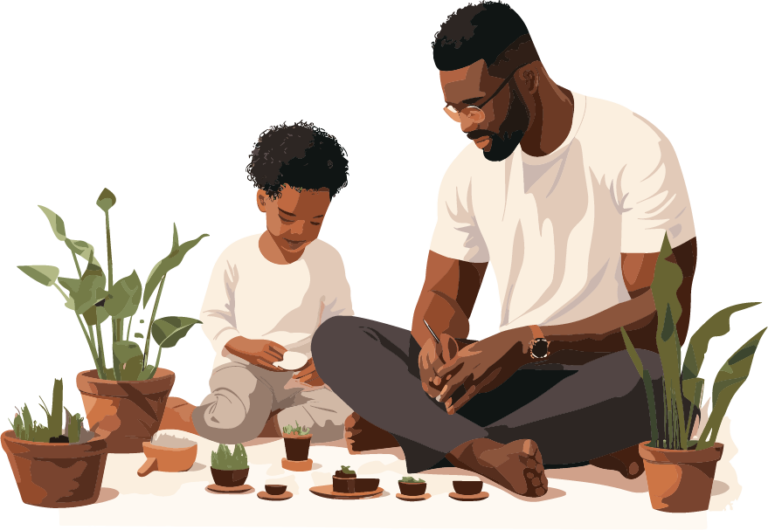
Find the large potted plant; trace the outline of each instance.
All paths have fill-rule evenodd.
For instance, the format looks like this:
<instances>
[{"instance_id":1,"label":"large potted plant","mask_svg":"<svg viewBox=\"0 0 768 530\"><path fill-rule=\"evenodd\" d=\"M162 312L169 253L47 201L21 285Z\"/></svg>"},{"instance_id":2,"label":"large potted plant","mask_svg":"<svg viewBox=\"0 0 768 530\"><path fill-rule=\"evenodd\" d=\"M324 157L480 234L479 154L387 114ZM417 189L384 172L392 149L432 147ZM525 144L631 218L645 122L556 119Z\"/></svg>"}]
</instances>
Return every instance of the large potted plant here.
<instances>
[{"instance_id":1,"label":"large potted plant","mask_svg":"<svg viewBox=\"0 0 768 530\"><path fill-rule=\"evenodd\" d=\"M7 455L23 502L31 505L55 508L81 506L94 503L99 496L107 455L107 443L104 437L94 435L83 428L80 414L71 415L67 410L65 420L63 402L63 380L55 380L50 411L44 402L41 406L47 415L47 426L32 420L29 408L25 405L11 423L13 430L4 431L0 437L3 448Z\"/></svg>"},{"instance_id":2,"label":"large potted plant","mask_svg":"<svg viewBox=\"0 0 768 530\"><path fill-rule=\"evenodd\" d=\"M143 442L148 442L158 429L175 377L173 372L159 367L162 350L175 346L199 320L185 317L157 318L158 305L168 273L179 265L188 251L197 245L206 234L179 245L177 229L174 223L172 248L169 254L158 262L148 276L142 294L142 284L135 270L128 276L113 282L112 243L109 212L116 202L114 194L105 188L95 203L105 213L107 258L107 274L96 258L93 246L86 242L68 238L63 220L50 209L40 206L57 238L64 243L71 252L77 276L73 278L62 277L58 267L41 265L19 267L25 274L45 286L54 286L65 299L65 307L74 312L96 368L77 374L77 385L82 397L90 426L95 431L109 436L109 451L117 453L141 452ZM141 304L145 308L157 290L143 347L130 339L132 321ZM105 357L109 345L102 333L102 324L110 319L112 368L107 367ZM154 365L147 364L152 336L158 348ZM144 333L134 332L134 339L144 339ZM84 261L82 270L80 260Z\"/></svg>"},{"instance_id":3,"label":"large potted plant","mask_svg":"<svg viewBox=\"0 0 768 530\"><path fill-rule=\"evenodd\" d=\"M758 304L748 303L731 306L715 314L690 338L684 361L676 327L683 310L675 294L683 279L680 267L670 260L672 249L665 235L651 287L657 311L658 325L656 341L663 372L662 396L655 396L650 374L644 367L625 330L621 330L628 351L643 382L647 397L652 439L639 445L639 452L645 463L646 475L652 507L658 510L672 512L694 512L708 509L716 466L722 455L724 445L716 441L719 429L732 398L748 377L755 351L767 327L759 332L738 349L724 364L717 375L712 390L712 412L698 439L691 439L693 416L701 405L704 380L698 376L712 338L725 335L730 331L729 318L735 313ZM657 397L661 397L663 416L657 420ZM684 398L690 404L687 416L684 406Z\"/></svg>"}]
</instances>

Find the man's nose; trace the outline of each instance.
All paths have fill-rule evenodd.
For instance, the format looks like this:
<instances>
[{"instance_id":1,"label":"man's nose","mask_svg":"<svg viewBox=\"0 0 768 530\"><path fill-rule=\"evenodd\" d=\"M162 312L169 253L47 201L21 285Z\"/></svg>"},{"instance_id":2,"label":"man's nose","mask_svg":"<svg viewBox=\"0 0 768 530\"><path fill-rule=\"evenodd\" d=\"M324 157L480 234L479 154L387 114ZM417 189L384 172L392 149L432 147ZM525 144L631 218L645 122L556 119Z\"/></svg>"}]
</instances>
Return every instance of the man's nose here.
<instances>
[{"instance_id":1,"label":"man's nose","mask_svg":"<svg viewBox=\"0 0 768 530\"><path fill-rule=\"evenodd\" d=\"M467 117L460 113L460 124L462 132L466 134L478 128L478 123L476 123Z\"/></svg>"}]
</instances>

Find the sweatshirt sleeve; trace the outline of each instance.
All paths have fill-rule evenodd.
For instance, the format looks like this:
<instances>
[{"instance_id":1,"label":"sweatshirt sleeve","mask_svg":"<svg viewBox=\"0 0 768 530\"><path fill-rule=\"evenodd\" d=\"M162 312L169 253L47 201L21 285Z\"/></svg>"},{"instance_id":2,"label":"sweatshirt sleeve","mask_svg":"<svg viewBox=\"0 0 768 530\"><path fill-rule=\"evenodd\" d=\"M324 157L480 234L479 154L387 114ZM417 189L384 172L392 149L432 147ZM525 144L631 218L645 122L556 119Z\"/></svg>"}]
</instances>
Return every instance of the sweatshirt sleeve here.
<instances>
[{"instance_id":1,"label":"sweatshirt sleeve","mask_svg":"<svg viewBox=\"0 0 768 530\"><path fill-rule=\"evenodd\" d=\"M227 357L228 352L224 347L230 340L240 335L236 328L236 321L234 312L235 304L235 290L238 280L238 273L236 264L229 259L226 250L215 264L204 300L200 316L203 331L210 341L215 351Z\"/></svg>"},{"instance_id":2,"label":"sweatshirt sleeve","mask_svg":"<svg viewBox=\"0 0 768 530\"><path fill-rule=\"evenodd\" d=\"M334 259L329 260L329 266L332 267L332 276L333 280L329 283L329 288L326 292L323 303L323 307L320 319L320 324L335 316L354 316L351 298L351 290L345 274L345 269L340 255L333 249Z\"/></svg>"}]
</instances>

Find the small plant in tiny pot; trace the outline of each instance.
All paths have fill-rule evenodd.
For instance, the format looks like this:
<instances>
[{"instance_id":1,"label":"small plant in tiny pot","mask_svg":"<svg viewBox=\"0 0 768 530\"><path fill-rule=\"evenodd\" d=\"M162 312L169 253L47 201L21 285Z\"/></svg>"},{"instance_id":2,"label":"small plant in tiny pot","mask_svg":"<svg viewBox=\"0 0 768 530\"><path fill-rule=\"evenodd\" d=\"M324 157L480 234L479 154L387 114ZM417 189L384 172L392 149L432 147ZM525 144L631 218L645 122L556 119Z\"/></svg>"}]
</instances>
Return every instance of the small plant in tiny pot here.
<instances>
[{"instance_id":1,"label":"small plant in tiny pot","mask_svg":"<svg viewBox=\"0 0 768 530\"><path fill-rule=\"evenodd\" d=\"M399 482L399 488L402 495L411 496L417 496L425 494L427 485L423 479L418 479L408 476L402 478Z\"/></svg>"},{"instance_id":2,"label":"small plant in tiny pot","mask_svg":"<svg viewBox=\"0 0 768 530\"><path fill-rule=\"evenodd\" d=\"M336 471L333 477L333 491L340 493L356 493L356 472L349 467L351 466L341 466L341 469Z\"/></svg>"},{"instance_id":3,"label":"small plant in tiny pot","mask_svg":"<svg viewBox=\"0 0 768 530\"><path fill-rule=\"evenodd\" d=\"M656 341L663 372L663 382L661 395L662 413L657 415L657 401L649 372L644 367L626 331L621 329L626 347L645 388L651 429L651 440L640 444L639 451L644 461L651 505L654 509L671 512L692 512L708 510L717 462L722 458L723 444L716 442L718 432L732 398L749 375L753 358L766 327L750 339L728 358L716 376L712 391L712 412L698 439L691 439L694 409L701 407L704 379L698 377L712 338L726 335L730 330L730 318L734 313L758 305L753 303L735 305L722 310L709 319L690 338L684 360L676 326L683 310L676 294L683 277L680 267L670 260L673 251L665 235L656 266L651 288L657 312L658 324ZM686 416L684 399L691 405Z\"/></svg>"},{"instance_id":4,"label":"small plant in tiny pot","mask_svg":"<svg viewBox=\"0 0 768 530\"><path fill-rule=\"evenodd\" d=\"M1 433L2 446L8 457L23 502L31 505L56 508L82 506L95 503L99 496L107 455L107 443L104 437L95 435L83 427L83 420L79 414L71 415L63 405L63 380L55 380L50 410L43 400L41 406L47 417L47 424L40 424L33 420L26 403L10 423L14 429Z\"/></svg>"},{"instance_id":5,"label":"small plant in tiny pot","mask_svg":"<svg viewBox=\"0 0 768 530\"><path fill-rule=\"evenodd\" d=\"M249 472L247 455L242 444L236 444L234 452L230 452L228 445L220 444L217 451L212 451L211 456L211 471L214 482L219 486L226 487L235 487L244 485Z\"/></svg>"},{"instance_id":6,"label":"small plant in tiny pot","mask_svg":"<svg viewBox=\"0 0 768 530\"><path fill-rule=\"evenodd\" d=\"M283 435L286 451L286 459L292 461L307 461L312 435L309 428L299 426L297 422L295 427L288 425L283 427Z\"/></svg>"},{"instance_id":7,"label":"small plant in tiny pot","mask_svg":"<svg viewBox=\"0 0 768 530\"><path fill-rule=\"evenodd\" d=\"M49 223L55 237L70 250L74 264L73 277L63 277L58 267L46 265L19 266L20 270L42 285L55 287L65 300L65 307L74 312L96 369L79 373L76 380L91 428L96 432L109 433L110 452L141 452L143 442L148 442L158 429L175 377L173 371L158 368L162 350L174 347L199 320L185 317L157 318L158 306L168 273L180 264L188 251L195 247L206 234L180 245L175 224L171 252L158 262L150 273L143 287L136 271L115 282L113 278L112 240L110 225L110 211L116 203L116 196L105 187L95 203L104 212L106 229L107 270L103 270L101 263L96 259L94 247L87 242L68 238L63 219L47 207L39 206ZM145 310L155 290L156 294L147 330L134 333L133 339L145 339L143 348L131 339L131 324L141 304ZM110 349L101 325L110 319L112 368L107 367L105 355ZM155 365L148 365L151 336L158 347Z\"/></svg>"}]
</instances>

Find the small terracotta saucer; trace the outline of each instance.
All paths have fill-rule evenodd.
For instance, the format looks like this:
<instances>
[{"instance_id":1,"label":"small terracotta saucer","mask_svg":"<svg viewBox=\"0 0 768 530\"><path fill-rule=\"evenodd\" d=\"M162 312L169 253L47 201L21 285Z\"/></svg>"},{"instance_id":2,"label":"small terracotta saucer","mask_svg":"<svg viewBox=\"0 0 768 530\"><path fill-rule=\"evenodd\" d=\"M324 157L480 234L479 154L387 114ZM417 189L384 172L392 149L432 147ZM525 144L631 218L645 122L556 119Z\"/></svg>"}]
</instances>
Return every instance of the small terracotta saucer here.
<instances>
[{"instance_id":1,"label":"small terracotta saucer","mask_svg":"<svg viewBox=\"0 0 768 530\"><path fill-rule=\"evenodd\" d=\"M400 493L397 493L396 496L399 499L406 501L416 501L427 500L432 496L428 493L416 496L408 495L404 495Z\"/></svg>"},{"instance_id":2,"label":"small terracotta saucer","mask_svg":"<svg viewBox=\"0 0 768 530\"><path fill-rule=\"evenodd\" d=\"M211 484L206 487L206 490L212 493L221 494L246 494L255 491L253 487L247 484L241 485L243 486L229 487L219 486L215 484Z\"/></svg>"},{"instance_id":3,"label":"small terracotta saucer","mask_svg":"<svg viewBox=\"0 0 768 530\"><path fill-rule=\"evenodd\" d=\"M287 470L297 472L311 471L313 464L313 460L309 459L301 461L292 461L282 457L282 467Z\"/></svg>"},{"instance_id":4,"label":"small terracotta saucer","mask_svg":"<svg viewBox=\"0 0 768 530\"><path fill-rule=\"evenodd\" d=\"M449 495L451 498L462 501L475 501L484 499L489 497L489 492L481 492L477 494L471 495L464 495L453 492L450 492Z\"/></svg>"},{"instance_id":5,"label":"small terracotta saucer","mask_svg":"<svg viewBox=\"0 0 768 530\"><path fill-rule=\"evenodd\" d=\"M290 499L293 495L289 490L280 495L271 495L264 491L260 491L257 495L259 499L274 501L278 501Z\"/></svg>"}]
</instances>

